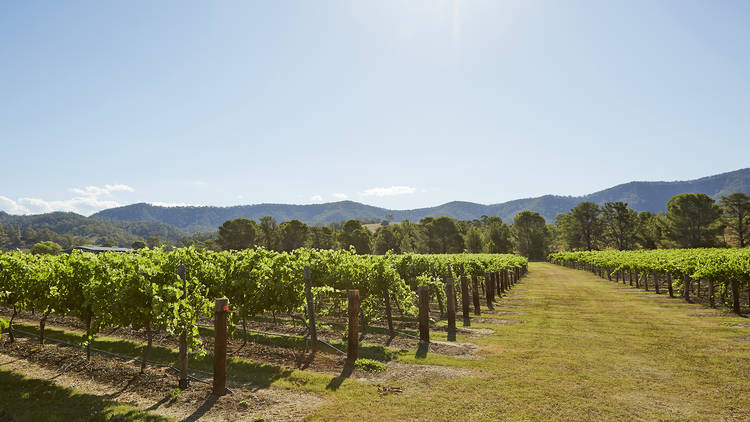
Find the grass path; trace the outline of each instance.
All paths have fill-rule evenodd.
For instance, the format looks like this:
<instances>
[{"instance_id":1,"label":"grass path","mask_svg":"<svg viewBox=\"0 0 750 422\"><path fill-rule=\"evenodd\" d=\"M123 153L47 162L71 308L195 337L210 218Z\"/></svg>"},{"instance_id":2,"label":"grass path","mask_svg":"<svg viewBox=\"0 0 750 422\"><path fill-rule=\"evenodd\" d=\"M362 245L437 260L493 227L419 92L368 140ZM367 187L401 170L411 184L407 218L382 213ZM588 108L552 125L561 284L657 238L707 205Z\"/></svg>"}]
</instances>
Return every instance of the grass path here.
<instances>
[{"instance_id":1,"label":"grass path","mask_svg":"<svg viewBox=\"0 0 750 422\"><path fill-rule=\"evenodd\" d=\"M471 369L471 375L455 378L437 376L416 384L388 384L404 388L404 393L380 396L375 388L343 389L328 397L327 402L310 417L314 420L615 420L749 420L750 415L750 342L737 339L750 339L750 328L730 326L749 321L699 306L603 280L589 273L542 263L532 263L528 274L500 304L500 310L519 313L502 317L521 320L517 325L483 325L496 330L493 336L472 340L482 346L482 359L461 361L460 366Z\"/></svg>"}]
</instances>

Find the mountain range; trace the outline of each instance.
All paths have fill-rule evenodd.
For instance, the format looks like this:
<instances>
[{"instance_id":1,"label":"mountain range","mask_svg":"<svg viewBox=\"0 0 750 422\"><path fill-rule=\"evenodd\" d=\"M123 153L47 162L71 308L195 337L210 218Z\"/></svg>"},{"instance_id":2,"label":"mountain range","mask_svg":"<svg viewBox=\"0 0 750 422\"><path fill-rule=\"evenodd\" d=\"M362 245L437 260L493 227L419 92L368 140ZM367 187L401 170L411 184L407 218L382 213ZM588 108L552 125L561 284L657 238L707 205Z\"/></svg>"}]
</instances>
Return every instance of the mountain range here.
<instances>
[{"instance_id":1,"label":"mountain range","mask_svg":"<svg viewBox=\"0 0 750 422\"><path fill-rule=\"evenodd\" d=\"M469 202L454 201L433 207L408 210L394 210L348 201L306 205L272 204L263 204L223 207L205 206L165 207L141 203L103 210L88 218L115 223L124 230L123 223L163 223L186 233L214 231L226 220L244 217L258 221L262 216L272 216L279 222L297 219L310 225L323 225L350 219L379 220L391 218L395 221L409 220L416 221L429 216L447 216L462 220L476 219L484 215L501 217L509 223L518 212L528 210L539 212L550 224L558 213L568 212L580 202L589 201L599 204L618 201L627 202L630 207L638 211L663 212L667 201L675 195L682 193L704 193L717 200L726 195L737 192L750 193L750 168L738 170L687 181L655 182L636 181L619 185L597 192L582 196L566 196L548 195L488 205ZM169 230L161 225L157 225L159 230Z\"/></svg>"}]
</instances>

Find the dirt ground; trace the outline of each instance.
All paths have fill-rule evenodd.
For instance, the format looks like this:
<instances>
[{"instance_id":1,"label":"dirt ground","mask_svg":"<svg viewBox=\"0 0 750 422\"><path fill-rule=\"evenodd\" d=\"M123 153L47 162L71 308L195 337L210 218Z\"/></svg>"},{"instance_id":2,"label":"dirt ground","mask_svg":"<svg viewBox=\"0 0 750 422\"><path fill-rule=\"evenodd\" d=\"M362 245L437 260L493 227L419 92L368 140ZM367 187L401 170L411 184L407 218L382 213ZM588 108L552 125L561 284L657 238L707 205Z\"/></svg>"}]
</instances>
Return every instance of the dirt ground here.
<instances>
[{"instance_id":1,"label":"dirt ground","mask_svg":"<svg viewBox=\"0 0 750 422\"><path fill-rule=\"evenodd\" d=\"M193 381L188 389L175 393L175 375L170 369L147 367L145 374L139 374L139 366L134 362L126 362L94 355L86 362L85 353L73 347L49 344L40 349L32 340L21 338L12 345L5 345L0 351L0 367L17 372L28 377L52 380L61 386L74 388L82 392L125 403L179 420L194 420L198 418L208 421L249 420L260 418L267 421L292 421L301 420L321 402L323 398L311 393L295 392L277 389L248 390L231 384L232 394L216 397L211 395L211 385Z\"/></svg>"}]
</instances>

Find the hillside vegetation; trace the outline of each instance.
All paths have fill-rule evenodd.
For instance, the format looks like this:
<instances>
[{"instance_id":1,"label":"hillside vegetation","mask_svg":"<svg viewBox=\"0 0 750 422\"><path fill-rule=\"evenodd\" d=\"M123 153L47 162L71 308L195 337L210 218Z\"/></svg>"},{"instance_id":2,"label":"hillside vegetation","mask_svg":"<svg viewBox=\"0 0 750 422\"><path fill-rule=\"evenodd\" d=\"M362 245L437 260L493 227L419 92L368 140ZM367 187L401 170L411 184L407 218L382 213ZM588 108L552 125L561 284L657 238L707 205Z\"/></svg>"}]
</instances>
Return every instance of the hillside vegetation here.
<instances>
[{"instance_id":1,"label":"hillside vegetation","mask_svg":"<svg viewBox=\"0 0 750 422\"><path fill-rule=\"evenodd\" d=\"M520 211L528 210L540 213L548 222L552 222L558 213L566 212L581 202L588 201L602 205L607 202L627 202L635 211L664 212L667 200L680 193L704 193L715 199L737 192L750 194L750 168L688 181L660 182L631 182L580 197L547 195L541 197L521 199L502 203L487 205L468 202L455 201L434 207L406 210L394 210L371 206L351 201L307 205L263 204L226 207L163 207L142 203L104 210L93 215L95 219L110 221L132 221L163 222L190 233L214 230L225 221L238 218L258 220L264 216L270 216L279 221L299 220L310 225L323 225L352 219L367 220L382 220L391 215L394 221L418 221L423 218L445 216L461 220L479 219L483 215L500 217L506 221L511 221Z\"/></svg>"}]
</instances>

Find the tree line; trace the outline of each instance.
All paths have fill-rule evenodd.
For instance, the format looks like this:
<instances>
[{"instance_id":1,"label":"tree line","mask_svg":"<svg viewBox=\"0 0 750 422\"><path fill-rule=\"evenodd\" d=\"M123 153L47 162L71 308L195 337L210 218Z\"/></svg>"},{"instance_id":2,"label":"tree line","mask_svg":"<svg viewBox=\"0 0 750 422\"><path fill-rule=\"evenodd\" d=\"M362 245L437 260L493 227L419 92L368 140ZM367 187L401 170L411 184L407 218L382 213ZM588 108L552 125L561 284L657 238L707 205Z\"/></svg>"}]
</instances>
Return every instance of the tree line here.
<instances>
[{"instance_id":1,"label":"tree line","mask_svg":"<svg viewBox=\"0 0 750 422\"><path fill-rule=\"evenodd\" d=\"M539 214L526 211L518 215L511 226L505 223L500 217L486 216L466 222L448 217L426 217L417 222L404 221L392 224L385 219L374 231L357 220L349 220L343 223L326 226L309 226L298 220L285 221L279 224L270 216L262 217L259 222L244 218L228 220L218 228L218 237L204 240L193 239L189 245L218 250L241 250L260 246L270 250L289 251L302 247L321 249L354 249L357 254L384 254L389 251L396 253L446 254L467 252L476 253L511 253L519 250L526 251L533 242L527 239L535 229L527 226L535 221L546 231L544 220ZM527 213L536 216L536 220L526 218Z\"/></svg>"},{"instance_id":2,"label":"tree line","mask_svg":"<svg viewBox=\"0 0 750 422\"><path fill-rule=\"evenodd\" d=\"M552 251L571 250L692 248L746 246L750 221L750 196L743 193L736 193L723 197L717 202L703 193L683 193L668 200L665 213L639 212L628 207L627 202L608 202L600 206L592 202L582 202L567 213L558 214L553 224L548 224L540 214L530 211L519 212L510 225L497 216L483 216L478 219L462 221L447 217L427 217L415 223L407 220L394 224L385 221L373 232L355 219L326 227L308 226L296 219L279 224L271 217L264 217L257 223L248 219L229 220L220 227L216 238L203 242L202 246L218 250L244 249L261 246L271 250L288 251L301 247L324 249L355 249L358 254L411 253L517 253L533 260L543 259Z\"/></svg>"},{"instance_id":3,"label":"tree line","mask_svg":"<svg viewBox=\"0 0 750 422\"><path fill-rule=\"evenodd\" d=\"M577 250L586 251L608 249L626 250L641 249L733 247L743 248L747 245L748 227L750 227L750 197L743 193L736 193L722 197L718 203L703 193L684 193L673 197L666 203L666 212L659 214L634 211L624 202L608 202L601 206L591 202L583 202L579 204L568 213L557 215L554 225L555 243L553 250Z\"/></svg>"}]
</instances>

